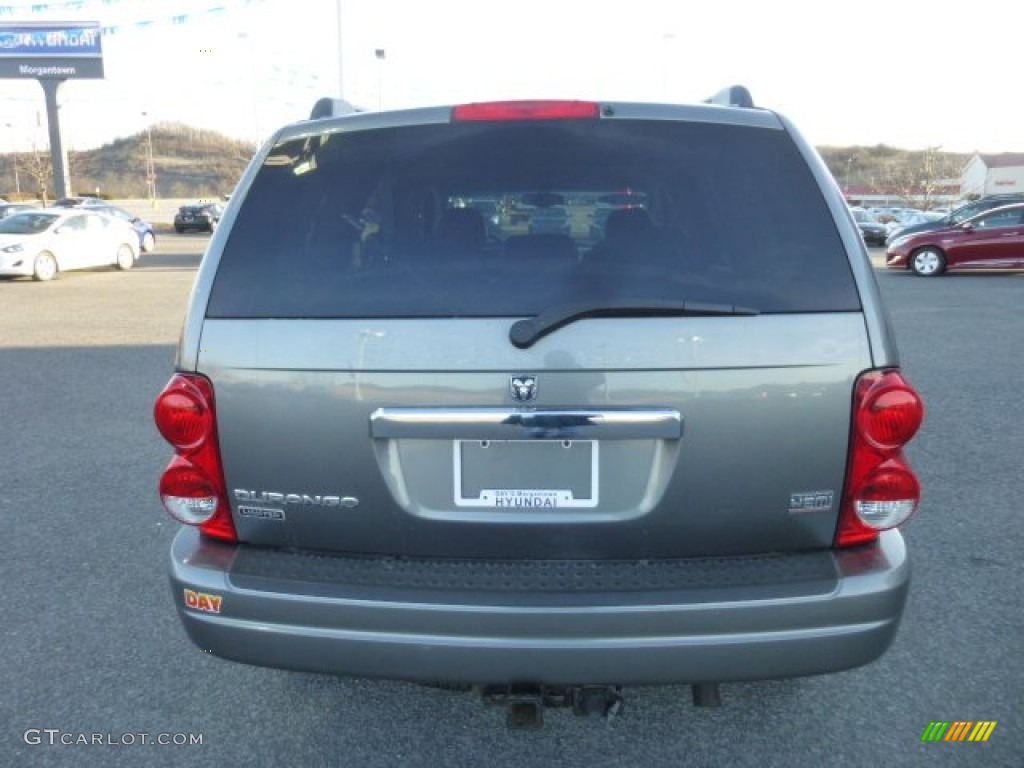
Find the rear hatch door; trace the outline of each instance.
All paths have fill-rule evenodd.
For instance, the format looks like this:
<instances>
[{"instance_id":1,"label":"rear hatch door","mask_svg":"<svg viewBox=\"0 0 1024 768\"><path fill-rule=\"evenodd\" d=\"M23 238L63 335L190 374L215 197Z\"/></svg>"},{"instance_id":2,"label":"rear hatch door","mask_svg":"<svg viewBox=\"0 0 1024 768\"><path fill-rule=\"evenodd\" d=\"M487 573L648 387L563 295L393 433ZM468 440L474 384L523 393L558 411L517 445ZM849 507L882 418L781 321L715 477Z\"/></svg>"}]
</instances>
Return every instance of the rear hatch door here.
<instances>
[{"instance_id":1,"label":"rear hatch door","mask_svg":"<svg viewBox=\"0 0 1024 768\"><path fill-rule=\"evenodd\" d=\"M766 117L754 125L718 125L706 120L558 120L402 125L282 142L272 150L245 195L219 259L201 335L198 367L215 385L222 455L235 520L241 539L264 544L352 552L499 558L637 558L784 551L825 547L832 541L845 470L853 380L870 362L864 320L844 245L815 181L789 137ZM569 233L534 233L516 212L538 204L566 209ZM606 215L607 199L628 200Z\"/></svg>"}]
</instances>

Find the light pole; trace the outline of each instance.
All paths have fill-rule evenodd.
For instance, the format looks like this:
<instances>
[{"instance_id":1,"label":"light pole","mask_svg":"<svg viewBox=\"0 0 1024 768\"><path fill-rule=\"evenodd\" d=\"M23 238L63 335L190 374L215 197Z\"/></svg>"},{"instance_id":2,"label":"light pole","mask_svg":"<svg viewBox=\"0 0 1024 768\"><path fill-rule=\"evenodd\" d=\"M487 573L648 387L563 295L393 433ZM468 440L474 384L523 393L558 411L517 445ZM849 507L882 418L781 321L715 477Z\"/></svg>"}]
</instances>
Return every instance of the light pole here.
<instances>
[{"instance_id":1,"label":"light pole","mask_svg":"<svg viewBox=\"0 0 1024 768\"><path fill-rule=\"evenodd\" d=\"M851 167L856 158L853 156L849 156L846 162L846 170L844 188L844 196L848 197L850 190L850 181Z\"/></svg>"},{"instance_id":2,"label":"light pole","mask_svg":"<svg viewBox=\"0 0 1024 768\"><path fill-rule=\"evenodd\" d=\"M150 201L151 207L156 207L156 196L155 173L151 127L147 120L146 130L147 138L146 151L146 167L147 191ZM142 117L148 117L148 112L142 112Z\"/></svg>"},{"instance_id":3,"label":"light pole","mask_svg":"<svg viewBox=\"0 0 1024 768\"><path fill-rule=\"evenodd\" d=\"M12 159L14 168L15 190L17 199L21 200L21 195L18 162L18 155L16 151L12 151ZM13 135L14 128L13 124L9 123L6 123L6 127L11 130Z\"/></svg>"}]
</instances>

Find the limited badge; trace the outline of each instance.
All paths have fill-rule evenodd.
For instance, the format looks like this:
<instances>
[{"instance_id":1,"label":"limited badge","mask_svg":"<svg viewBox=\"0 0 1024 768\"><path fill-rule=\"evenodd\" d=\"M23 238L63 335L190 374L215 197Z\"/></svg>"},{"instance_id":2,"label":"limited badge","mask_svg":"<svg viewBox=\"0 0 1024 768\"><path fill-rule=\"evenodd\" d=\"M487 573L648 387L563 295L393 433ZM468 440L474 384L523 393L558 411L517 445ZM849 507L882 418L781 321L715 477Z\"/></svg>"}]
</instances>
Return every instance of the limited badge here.
<instances>
[{"instance_id":1,"label":"limited badge","mask_svg":"<svg viewBox=\"0 0 1024 768\"><path fill-rule=\"evenodd\" d=\"M239 515L246 517L267 520L281 521L285 520L284 510L259 507L239 506L238 511Z\"/></svg>"}]
</instances>

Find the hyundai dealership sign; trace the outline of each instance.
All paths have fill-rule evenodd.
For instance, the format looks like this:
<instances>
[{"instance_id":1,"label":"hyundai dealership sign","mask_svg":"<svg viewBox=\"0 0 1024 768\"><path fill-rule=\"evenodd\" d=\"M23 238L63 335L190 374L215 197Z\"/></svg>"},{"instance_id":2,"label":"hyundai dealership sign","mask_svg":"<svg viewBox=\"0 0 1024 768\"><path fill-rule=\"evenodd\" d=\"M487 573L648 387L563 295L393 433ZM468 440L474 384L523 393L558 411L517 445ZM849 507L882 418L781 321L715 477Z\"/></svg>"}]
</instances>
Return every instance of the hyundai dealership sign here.
<instances>
[{"instance_id":1,"label":"hyundai dealership sign","mask_svg":"<svg viewBox=\"0 0 1024 768\"><path fill-rule=\"evenodd\" d=\"M101 45L102 31L98 22L11 22L0 24L0 78L68 79L104 77Z\"/></svg>"}]
</instances>

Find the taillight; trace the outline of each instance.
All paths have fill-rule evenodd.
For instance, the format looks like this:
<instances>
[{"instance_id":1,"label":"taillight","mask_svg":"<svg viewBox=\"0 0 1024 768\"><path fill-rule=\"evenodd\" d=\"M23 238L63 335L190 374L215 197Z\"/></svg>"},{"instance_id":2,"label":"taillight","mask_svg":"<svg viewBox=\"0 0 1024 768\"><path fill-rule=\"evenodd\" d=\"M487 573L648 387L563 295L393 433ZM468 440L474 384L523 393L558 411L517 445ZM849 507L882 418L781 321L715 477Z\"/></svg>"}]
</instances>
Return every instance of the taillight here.
<instances>
[{"instance_id":1,"label":"taillight","mask_svg":"<svg viewBox=\"0 0 1024 768\"><path fill-rule=\"evenodd\" d=\"M231 541L237 540L226 493L216 428L213 386L205 377L189 374L175 374L159 395L154 406L154 419L161 434L174 448L175 455L161 477L159 487L164 507L171 516L183 523L197 526L207 535Z\"/></svg>"},{"instance_id":2,"label":"taillight","mask_svg":"<svg viewBox=\"0 0 1024 768\"><path fill-rule=\"evenodd\" d=\"M881 376L868 386L863 400L857 412L857 428L866 440L880 450L897 450L910 441L921 425L924 413L922 401L897 372L890 372Z\"/></svg>"},{"instance_id":3,"label":"taillight","mask_svg":"<svg viewBox=\"0 0 1024 768\"><path fill-rule=\"evenodd\" d=\"M505 121L571 119L593 119L598 118L601 110L597 102L575 101L532 100L534 101L512 101L473 103L456 106L452 111L452 122L481 121Z\"/></svg>"},{"instance_id":4,"label":"taillight","mask_svg":"<svg viewBox=\"0 0 1024 768\"><path fill-rule=\"evenodd\" d=\"M865 372L855 384L853 425L845 488L835 541L836 546L843 547L875 540L879 531L895 527L905 522L916 510L920 500L920 484L901 450L917 432L924 418L924 406L920 397L898 370Z\"/></svg>"},{"instance_id":5,"label":"taillight","mask_svg":"<svg viewBox=\"0 0 1024 768\"><path fill-rule=\"evenodd\" d=\"M157 427L161 434L178 452L189 452L198 449L213 431L213 415L210 405L212 398L212 388L206 379L194 380L181 375L174 376L158 398L154 408L154 417Z\"/></svg>"}]
</instances>

